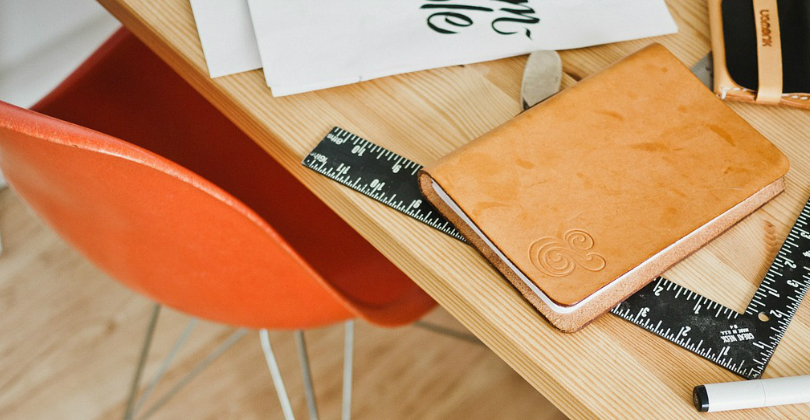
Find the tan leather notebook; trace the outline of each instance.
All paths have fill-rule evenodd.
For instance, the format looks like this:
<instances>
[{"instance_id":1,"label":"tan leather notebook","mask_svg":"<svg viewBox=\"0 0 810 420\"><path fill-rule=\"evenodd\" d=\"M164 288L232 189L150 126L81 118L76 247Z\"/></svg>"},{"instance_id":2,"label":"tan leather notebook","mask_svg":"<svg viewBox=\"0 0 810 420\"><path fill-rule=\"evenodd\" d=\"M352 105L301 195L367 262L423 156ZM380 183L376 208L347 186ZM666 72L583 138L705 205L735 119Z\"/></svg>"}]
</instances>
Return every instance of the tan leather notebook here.
<instances>
[{"instance_id":1,"label":"tan leather notebook","mask_svg":"<svg viewBox=\"0 0 810 420\"><path fill-rule=\"evenodd\" d=\"M565 331L575 331L641 288L664 271L782 191L788 166L786 156L711 93L678 59L657 43L634 54L527 111L499 127L424 168L419 177L423 193L553 325Z\"/></svg>"}]
</instances>

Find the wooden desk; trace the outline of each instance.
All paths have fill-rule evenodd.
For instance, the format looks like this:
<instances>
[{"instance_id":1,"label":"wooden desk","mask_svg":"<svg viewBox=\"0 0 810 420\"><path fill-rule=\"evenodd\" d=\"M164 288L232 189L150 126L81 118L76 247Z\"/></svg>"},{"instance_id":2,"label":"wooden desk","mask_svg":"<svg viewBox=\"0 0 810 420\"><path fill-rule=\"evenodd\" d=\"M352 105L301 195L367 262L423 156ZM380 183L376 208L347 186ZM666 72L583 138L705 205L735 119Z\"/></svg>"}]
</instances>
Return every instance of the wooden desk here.
<instances>
[{"instance_id":1,"label":"wooden desk","mask_svg":"<svg viewBox=\"0 0 810 420\"><path fill-rule=\"evenodd\" d=\"M196 88L395 263L570 418L670 419L703 418L691 405L691 388L697 384L736 380L736 376L613 315L605 315L581 332L569 336L552 329L474 250L422 224L302 167L299 162L335 124L418 162L427 164L517 114L520 84L525 57L396 76L318 92L273 99L259 70L212 80L208 76L188 0L98 0L165 59ZM786 192L689 259L668 272L666 277L740 311L745 307L804 202L810 194L809 112L731 103L731 107L767 136L791 159ZM693 64L710 50L706 2L695 0L669 0L669 6L681 33L657 39L686 63ZM765 373L765 377L810 374L810 309L803 305ZM563 52L564 85L569 85L651 42L651 39ZM714 418L810 417L809 405L709 415Z\"/></svg>"}]
</instances>

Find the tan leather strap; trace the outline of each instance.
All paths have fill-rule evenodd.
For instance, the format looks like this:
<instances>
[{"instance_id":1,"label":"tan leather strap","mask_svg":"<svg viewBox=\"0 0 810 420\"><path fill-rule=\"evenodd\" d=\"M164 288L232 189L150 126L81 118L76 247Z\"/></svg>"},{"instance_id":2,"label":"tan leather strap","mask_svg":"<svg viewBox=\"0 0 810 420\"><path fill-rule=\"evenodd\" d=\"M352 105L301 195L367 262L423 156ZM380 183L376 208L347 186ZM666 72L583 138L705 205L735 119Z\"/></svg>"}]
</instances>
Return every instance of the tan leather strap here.
<instances>
[{"instance_id":1,"label":"tan leather strap","mask_svg":"<svg viewBox=\"0 0 810 420\"><path fill-rule=\"evenodd\" d=\"M777 0L753 0L755 18L757 45L758 77L759 81L756 98L756 103L775 104L781 102L783 83L782 59L781 42L777 5Z\"/></svg>"}]
</instances>

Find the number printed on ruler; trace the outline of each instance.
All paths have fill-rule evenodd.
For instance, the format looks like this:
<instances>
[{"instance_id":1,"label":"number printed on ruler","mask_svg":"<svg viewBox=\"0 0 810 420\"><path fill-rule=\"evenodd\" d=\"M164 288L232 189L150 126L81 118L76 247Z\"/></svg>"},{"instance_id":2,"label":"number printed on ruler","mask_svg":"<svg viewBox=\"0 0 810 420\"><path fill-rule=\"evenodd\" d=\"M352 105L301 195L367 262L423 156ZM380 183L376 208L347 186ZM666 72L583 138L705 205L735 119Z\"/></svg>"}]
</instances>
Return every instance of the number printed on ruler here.
<instances>
[{"instance_id":1,"label":"number printed on ruler","mask_svg":"<svg viewBox=\"0 0 810 420\"><path fill-rule=\"evenodd\" d=\"M423 166L337 127L334 127L311 153L302 161L303 165L334 180L435 228L463 242L464 239L451 223L444 218L430 203L424 200L418 186L417 173Z\"/></svg>"},{"instance_id":2,"label":"number printed on ruler","mask_svg":"<svg viewBox=\"0 0 810 420\"><path fill-rule=\"evenodd\" d=\"M805 206L744 313L739 313L662 277L658 278L610 311L616 315L721 366L749 379L759 378L767 365L810 285L810 232L806 229L810 217L810 201ZM457 230L423 198L419 189L417 175L420 165L335 126L305 159L302 164L328 177L460 240L465 241Z\"/></svg>"}]
</instances>

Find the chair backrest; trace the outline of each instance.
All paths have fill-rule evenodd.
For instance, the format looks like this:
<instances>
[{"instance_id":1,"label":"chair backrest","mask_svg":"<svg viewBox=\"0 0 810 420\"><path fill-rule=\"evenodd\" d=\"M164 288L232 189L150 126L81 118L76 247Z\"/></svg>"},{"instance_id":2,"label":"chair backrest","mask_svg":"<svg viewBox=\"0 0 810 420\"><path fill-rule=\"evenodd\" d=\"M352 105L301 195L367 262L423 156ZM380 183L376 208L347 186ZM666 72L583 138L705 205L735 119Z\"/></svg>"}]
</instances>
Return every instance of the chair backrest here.
<instances>
[{"instance_id":1,"label":"chair backrest","mask_svg":"<svg viewBox=\"0 0 810 420\"><path fill-rule=\"evenodd\" d=\"M88 129L0 102L0 167L12 187L50 225L84 255L112 276L136 290L160 302L197 316L229 324L266 328L302 328L320 325L354 317L351 307L263 220L249 208L226 192L187 169L137 146Z\"/></svg>"}]
</instances>

